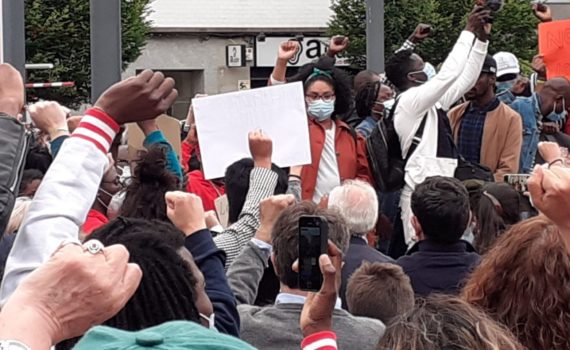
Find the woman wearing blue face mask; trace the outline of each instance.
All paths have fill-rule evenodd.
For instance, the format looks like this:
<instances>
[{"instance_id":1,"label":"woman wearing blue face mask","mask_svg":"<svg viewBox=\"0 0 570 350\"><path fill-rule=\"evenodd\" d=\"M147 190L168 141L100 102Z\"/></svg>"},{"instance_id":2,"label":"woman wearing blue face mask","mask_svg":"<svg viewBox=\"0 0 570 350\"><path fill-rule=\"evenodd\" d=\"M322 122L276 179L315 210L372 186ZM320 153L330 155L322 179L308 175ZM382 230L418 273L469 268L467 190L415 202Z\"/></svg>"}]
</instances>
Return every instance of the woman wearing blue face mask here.
<instances>
[{"instance_id":1,"label":"woman wearing blue face mask","mask_svg":"<svg viewBox=\"0 0 570 350\"><path fill-rule=\"evenodd\" d=\"M303 167L301 174L302 200L311 200L318 203L334 188L340 185L343 181L356 178L369 182L371 181L365 150L365 139L360 136L345 123L335 117L348 111L352 99L350 80L346 73L334 66L335 59L325 56L316 63L312 63L304 66L288 81L303 81L308 118L312 159L312 163ZM299 46L297 42L289 41L281 45L276 66L271 77L271 84L285 83L285 74L288 61L296 56Z\"/></svg>"}]
</instances>

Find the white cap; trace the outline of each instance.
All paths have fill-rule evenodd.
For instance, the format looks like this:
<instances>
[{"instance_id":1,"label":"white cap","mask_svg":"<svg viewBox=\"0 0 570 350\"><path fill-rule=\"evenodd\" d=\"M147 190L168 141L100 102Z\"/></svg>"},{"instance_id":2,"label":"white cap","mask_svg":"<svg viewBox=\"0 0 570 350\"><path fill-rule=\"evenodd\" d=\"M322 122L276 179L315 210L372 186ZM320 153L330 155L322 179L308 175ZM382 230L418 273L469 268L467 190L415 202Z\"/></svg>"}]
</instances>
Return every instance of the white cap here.
<instances>
[{"instance_id":1,"label":"white cap","mask_svg":"<svg viewBox=\"0 0 570 350\"><path fill-rule=\"evenodd\" d=\"M493 56L497 64L497 78L507 74L520 74L520 67L519 62L517 58L514 54L507 52L499 52Z\"/></svg>"}]
</instances>

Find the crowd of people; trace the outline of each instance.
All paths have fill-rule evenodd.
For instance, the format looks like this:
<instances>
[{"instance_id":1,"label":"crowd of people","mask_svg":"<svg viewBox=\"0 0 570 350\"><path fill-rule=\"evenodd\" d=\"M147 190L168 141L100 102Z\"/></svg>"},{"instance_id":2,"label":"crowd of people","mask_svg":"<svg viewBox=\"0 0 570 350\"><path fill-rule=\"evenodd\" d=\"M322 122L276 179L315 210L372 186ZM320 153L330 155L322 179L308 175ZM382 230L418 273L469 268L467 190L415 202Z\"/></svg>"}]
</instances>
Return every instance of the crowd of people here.
<instances>
[{"instance_id":1,"label":"crowd of people","mask_svg":"<svg viewBox=\"0 0 570 350\"><path fill-rule=\"evenodd\" d=\"M174 80L149 70L111 86L83 116L71 116L69 110L54 101L41 101L25 108L23 77L8 64L0 64L0 231L0 265L3 271L0 292L0 349L303 349L308 350L357 349L400 350L439 349L570 349L570 215L570 166L568 159L570 81L562 76L547 80L547 67L540 55L533 60L534 74L526 78L515 55L503 51L491 56L488 49L492 34L492 11L476 5L446 60L436 68L413 51L430 34L423 23L387 61L385 72L361 71L353 77L335 65L335 56L349 46L349 38L335 37L323 57L287 75L288 62L300 49L297 41L282 42L268 86L303 81L312 163L283 169L273 163L273 141L259 129L247 135L251 158L236 159L221 179L205 179L198 131L192 107L181 125L182 153L178 156L156 121L178 98ZM317 216L326 222L328 243L317 262L323 278L319 291L305 291L299 280L300 218ZM124 158L128 123L136 123L144 135L144 150L133 159ZM534 5L533 11L542 22L551 20L549 7ZM217 201L227 197L228 223L216 212ZM373 141L379 135L384 136L385 158ZM32 125L20 121L25 112L31 115Z\"/></svg>"}]
</instances>

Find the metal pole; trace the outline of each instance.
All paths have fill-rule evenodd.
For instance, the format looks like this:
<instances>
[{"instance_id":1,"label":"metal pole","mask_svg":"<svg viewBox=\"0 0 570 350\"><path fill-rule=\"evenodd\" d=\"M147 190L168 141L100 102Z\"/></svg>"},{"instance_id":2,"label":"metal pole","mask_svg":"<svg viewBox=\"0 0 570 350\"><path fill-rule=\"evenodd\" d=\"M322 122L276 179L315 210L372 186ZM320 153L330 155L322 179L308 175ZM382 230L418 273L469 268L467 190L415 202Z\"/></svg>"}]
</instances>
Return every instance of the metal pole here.
<instances>
[{"instance_id":1,"label":"metal pole","mask_svg":"<svg viewBox=\"0 0 570 350\"><path fill-rule=\"evenodd\" d=\"M91 48L91 100L93 104L98 98L108 87L121 80L122 63L121 52L121 0L90 0L90 18L91 30L90 34Z\"/></svg>"},{"instance_id":2,"label":"metal pole","mask_svg":"<svg viewBox=\"0 0 570 350\"><path fill-rule=\"evenodd\" d=\"M378 73L384 73L384 0L366 0L366 18L367 24L366 28L367 44L367 68Z\"/></svg>"},{"instance_id":3,"label":"metal pole","mask_svg":"<svg viewBox=\"0 0 570 350\"><path fill-rule=\"evenodd\" d=\"M1 43L2 47L1 51L2 57L1 56L2 62L9 63L22 73L21 74L25 79L25 27L24 23L25 9L24 0L5 0L1 1L1 13L2 19L1 23L2 37Z\"/></svg>"}]
</instances>

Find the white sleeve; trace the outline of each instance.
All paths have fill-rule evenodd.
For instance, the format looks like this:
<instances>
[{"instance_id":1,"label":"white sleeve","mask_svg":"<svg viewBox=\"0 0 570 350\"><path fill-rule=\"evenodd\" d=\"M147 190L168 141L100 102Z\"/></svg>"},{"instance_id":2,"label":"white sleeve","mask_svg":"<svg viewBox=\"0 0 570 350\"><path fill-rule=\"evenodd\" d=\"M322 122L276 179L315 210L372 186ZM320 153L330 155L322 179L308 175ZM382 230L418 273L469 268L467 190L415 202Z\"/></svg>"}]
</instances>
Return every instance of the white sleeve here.
<instances>
[{"instance_id":1,"label":"white sleeve","mask_svg":"<svg viewBox=\"0 0 570 350\"><path fill-rule=\"evenodd\" d=\"M453 49L445 61L440 71L434 78L422 85L410 89L401 94L398 105L396 108L394 121L397 132L401 135L409 135L412 131L418 119L422 118L428 110L436 104L454 83L462 73L465 66L472 47L475 36L472 32L463 31L460 36Z\"/></svg>"},{"instance_id":2,"label":"white sleeve","mask_svg":"<svg viewBox=\"0 0 570 350\"><path fill-rule=\"evenodd\" d=\"M107 115L98 110L91 109L87 111L79 126L70 138L66 140L57 156L48 170L32 202L16 238L6 264L4 276L0 290L0 304L4 304L20 283L27 275L47 261L64 240L78 240L79 229L83 224L94 201L108 160L106 155L115 136L119 129L119 125Z\"/></svg>"},{"instance_id":3,"label":"white sleeve","mask_svg":"<svg viewBox=\"0 0 570 350\"><path fill-rule=\"evenodd\" d=\"M462 73L451 87L439 101L443 110L448 111L452 105L469 91L476 83L479 77L487 54L488 42L483 42L479 40L476 40Z\"/></svg>"}]
</instances>

